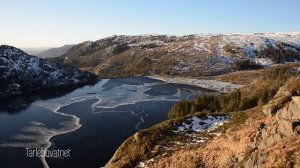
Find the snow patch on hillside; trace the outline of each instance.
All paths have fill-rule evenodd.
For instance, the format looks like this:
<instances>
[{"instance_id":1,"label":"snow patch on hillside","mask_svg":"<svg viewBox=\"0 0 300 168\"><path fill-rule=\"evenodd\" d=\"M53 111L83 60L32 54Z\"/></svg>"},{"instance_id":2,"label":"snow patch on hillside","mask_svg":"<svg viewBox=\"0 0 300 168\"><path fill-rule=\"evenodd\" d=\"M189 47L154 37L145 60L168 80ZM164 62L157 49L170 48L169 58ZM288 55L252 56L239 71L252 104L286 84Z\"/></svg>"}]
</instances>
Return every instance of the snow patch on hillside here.
<instances>
[{"instance_id":1,"label":"snow patch on hillside","mask_svg":"<svg viewBox=\"0 0 300 168\"><path fill-rule=\"evenodd\" d=\"M130 44L127 46L132 47L138 47L150 45L161 46L165 45L165 43L163 41L159 40L144 40L146 41L142 41L135 43Z\"/></svg>"},{"instance_id":2,"label":"snow patch on hillside","mask_svg":"<svg viewBox=\"0 0 300 168\"><path fill-rule=\"evenodd\" d=\"M190 131L201 132L208 131L209 133L212 129L213 130L218 127L223 125L225 121L229 119L229 116L208 116L200 118L199 118L195 116L191 118L186 120L187 121L182 122L182 124L178 126L176 131L173 132L186 132Z\"/></svg>"},{"instance_id":3,"label":"snow patch on hillside","mask_svg":"<svg viewBox=\"0 0 300 168\"><path fill-rule=\"evenodd\" d=\"M198 43L196 42L193 47L193 49L197 50L199 52L205 52L210 53L212 52L208 49L209 47L209 43L206 44L202 43Z\"/></svg>"},{"instance_id":4,"label":"snow patch on hillside","mask_svg":"<svg viewBox=\"0 0 300 168\"><path fill-rule=\"evenodd\" d=\"M291 32L287 33L267 33L261 34L262 36L275 39L280 41L284 41L283 42L291 44L291 45L300 47L300 32Z\"/></svg>"},{"instance_id":5,"label":"snow patch on hillside","mask_svg":"<svg viewBox=\"0 0 300 168\"><path fill-rule=\"evenodd\" d=\"M255 51L256 49L254 45L247 45L249 44L245 45L244 50L247 56L250 57L255 57L256 55Z\"/></svg>"},{"instance_id":6,"label":"snow patch on hillside","mask_svg":"<svg viewBox=\"0 0 300 168\"><path fill-rule=\"evenodd\" d=\"M253 60L256 64L264 66L268 66L273 65L273 61L269 58L257 58L253 59Z\"/></svg>"}]
</instances>

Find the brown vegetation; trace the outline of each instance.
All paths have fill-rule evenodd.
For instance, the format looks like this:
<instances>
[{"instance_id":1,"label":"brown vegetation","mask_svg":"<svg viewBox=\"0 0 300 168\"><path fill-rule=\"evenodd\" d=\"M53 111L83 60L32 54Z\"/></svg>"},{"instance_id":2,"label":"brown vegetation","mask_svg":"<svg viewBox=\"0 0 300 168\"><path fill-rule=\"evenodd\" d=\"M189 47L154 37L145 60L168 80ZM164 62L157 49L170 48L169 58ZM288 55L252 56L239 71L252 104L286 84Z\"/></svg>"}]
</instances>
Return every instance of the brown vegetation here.
<instances>
[{"instance_id":1,"label":"brown vegetation","mask_svg":"<svg viewBox=\"0 0 300 168\"><path fill-rule=\"evenodd\" d=\"M171 118L182 117L189 114L194 114L198 112L204 111L215 112L230 112L248 109L253 107L267 103L275 95L279 88L285 84L288 79L299 74L295 66L290 66L286 65L284 66L280 66L267 69L260 75L259 84L254 87L251 93L241 90L237 90L225 95L208 95L199 97L191 101L183 100L175 104L170 111L168 116Z\"/></svg>"}]
</instances>

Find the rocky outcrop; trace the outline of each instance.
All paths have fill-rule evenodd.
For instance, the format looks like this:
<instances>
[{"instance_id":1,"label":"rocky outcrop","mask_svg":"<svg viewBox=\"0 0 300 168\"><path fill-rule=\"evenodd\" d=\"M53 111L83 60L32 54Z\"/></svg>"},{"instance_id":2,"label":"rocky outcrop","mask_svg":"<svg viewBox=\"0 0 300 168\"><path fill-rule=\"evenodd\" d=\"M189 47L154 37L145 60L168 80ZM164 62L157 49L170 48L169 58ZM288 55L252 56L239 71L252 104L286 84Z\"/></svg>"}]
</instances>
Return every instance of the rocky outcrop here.
<instances>
[{"instance_id":1,"label":"rocky outcrop","mask_svg":"<svg viewBox=\"0 0 300 168\"><path fill-rule=\"evenodd\" d=\"M25 94L29 92L38 91L45 89L49 89L61 87L75 87L86 84L91 84L95 83L98 79L96 76L86 72L80 71L80 70L67 65L58 64L33 56L27 54L21 50L10 46L2 45L0 48L0 98L4 98L7 97L21 94Z\"/></svg>"},{"instance_id":2,"label":"rocky outcrop","mask_svg":"<svg viewBox=\"0 0 300 168\"><path fill-rule=\"evenodd\" d=\"M289 167L300 167L300 157L296 155L299 151L300 147L299 143L293 144L300 141L300 80L299 78L281 88L280 89L272 101L269 102L269 104L263 107L263 111L267 118L265 122L261 123L258 131L257 132L253 144L252 142L253 151L249 157L245 162L245 166L250 168L255 167L259 168L262 167L280 166Z\"/></svg>"}]
</instances>

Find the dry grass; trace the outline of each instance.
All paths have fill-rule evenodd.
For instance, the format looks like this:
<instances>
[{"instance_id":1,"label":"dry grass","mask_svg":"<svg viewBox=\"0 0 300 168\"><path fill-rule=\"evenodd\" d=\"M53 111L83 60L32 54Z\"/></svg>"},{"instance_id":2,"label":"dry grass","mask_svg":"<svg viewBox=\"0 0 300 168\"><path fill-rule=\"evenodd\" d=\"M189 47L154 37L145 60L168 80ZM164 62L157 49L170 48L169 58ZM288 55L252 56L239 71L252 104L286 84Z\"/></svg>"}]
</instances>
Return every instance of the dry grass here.
<instances>
[{"instance_id":1,"label":"dry grass","mask_svg":"<svg viewBox=\"0 0 300 168\"><path fill-rule=\"evenodd\" d=\"M179 134L172 131L176 130L176 125L181 124L183 120L193 117L191 115L184 117L165 121L147 129L142 130L137 133L126 140L118 149L110 162L105 166L108 168L119 167L117 168L124 167L132 167L136 166L138 162L149 159L150 158L154 158L163 154L167 154L166 156L170 155L177 150L181 149L181 147L173 143L176 142L186 143L187 140L192 140L193 138L183 134ZM209 138L213 136L203 133L199 133L199 136ZM206 113L199 113L195 116L202 117L207 115ZM208 114L212 116L226 115L224 112L219 114ZM171 150L164 148L169 146Z\"/></svg>"},{"instance_id":2,"label":"dry grass","mask_svg":"<svg viewBox=\"0 0 300 168\"><path fill-rule=\"evenodd\" d=\"M243 85L247 85L252 82L259 78L261 73L264 70L247 70L243 71L238 71L230 73L223 75L216 76L212 77L212 79L222 81L231 83L236 84Z\"/></svg>"},{"instance_id":3,"label":"dry grass","mask_svg":"<svg viewBox=\"0 0 300 168\"><path fill-rule=\"evenodd\" d=\"M159 167L173 168L174 167L187 168L210 167L230 167L238 163L239 159L238 156L246 155L251 148L251 141L255 134L257 128L259 124L265 117L259 112L258 114L258 108L248 110L239 112L235 114L230 122L226 123L223 127L221 127L215 131L221 131L227 134L222 134L222 136L216 137L209 141L196 148L188 149L182 149L173 153L171 155L160 158L148 165L150 167L156 168Z\"/></svg>"},{"instance_id":4,"label":"dry grass","mask_svg":"<svg viewBox=\"0 0 300 168\"><path fill-rule=\"evenodd\" d=\"M182 149L168 156L162 157L149 165L149 167L165 167L169 168L174 167L184 167L188 168L205 167L211 168L220 167L242 167L248 159L256 150L253 145L257 135L258 135L258 130L261 124L264 123L270 127L272 127L273 120L263 114L260 106L255 107L255 108L244 111L233 113L234 117L227 124L214 131L223 132L222 136L216 137L199 147L191 149ZM273 146L259 151L259 158L263 158L262 167L300 167L300 145L299 147L300 140L298 136L297 138L289 139L285 138L279 143ZM285 86L281 88L286 90L294 94L299 95L300 85L300 76L292 76L287 80Z\"/></svg>"}]
</instances>

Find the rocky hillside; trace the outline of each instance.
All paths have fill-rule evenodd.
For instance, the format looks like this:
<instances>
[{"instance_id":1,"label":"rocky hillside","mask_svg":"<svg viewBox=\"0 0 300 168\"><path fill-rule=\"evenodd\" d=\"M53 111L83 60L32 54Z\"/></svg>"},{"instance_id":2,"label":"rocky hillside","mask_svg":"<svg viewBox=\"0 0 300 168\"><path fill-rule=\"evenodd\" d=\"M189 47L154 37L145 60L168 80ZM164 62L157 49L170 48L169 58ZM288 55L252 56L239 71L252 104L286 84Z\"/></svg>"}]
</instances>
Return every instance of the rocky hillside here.
<instances>
[{"instance_id":1,"label":"rocky hillside","mask_svg":"<svg viewBox=\"0 0 300 168\"><path fill-rule=\"evenodd\" d=\"M285 167L295 168L300 167L300 134L299 130L300 116L300 77L281 88L273 99L266 105L262 109L263 113L261 113L261 108L256 108L235 114L240 116L243 115L246 120L239 125L232 125L228 124L229 128L222 134L211 139L195 147L191 148L183 146L181 149L173 151L171 154L159 157L153 162L147 160L138 166L141 167L167 167L169 168L178 166L179 167L193 168L200 167L215 168L242 167L246 168Z\"/></svg>"},{"instance_id":2,"label":"rocky hillside","mask_svg":"<svg viewBox=\"0 0 300 168\"><path fill-rule=\"evenodd\" d=\"M81 71L72 67L54 63L42 59L37 57L28 55L21 50L10 46L2 45L0 48L0 98L14 95L23 94L33 91L37 91L43 89L59 87L80 86L78 85L89 84L94 83L97 79L97 77L89 73Z\"/></svg>"},{"instance_id":3,"label":"rocky hillside","mask_svg":"<svg viewBox=\"0 0 300 168\"><path fill-rule=\"evenodd\" d=\"M226 100L232 99L235 103L229 103L225 105L240 107L241 104L249 103L253 103L254 98L259 100L254 104L245 110L236 110L229 112L215 112L211 111L214 106L214 101L208 100L206 109L197 113L191 113L183 117L173 118L147 129L140 131L129 138L122 144L111 159L106 165L106 167L145 167L152 168L163 167L167 168L180 167L191 168L206 167L211 168L222 167L241 167L250 168L255 167L259 168L268 167L300 167L300 130L300 78L299 74L300 63L267 68L255 73L246 79L241 79L249 73L245 71L236 72L217 77L224 80L240 77L239 79L248 84L241 91L240 99L245 101L242 103L238 103L236 97L226 96ZM273 89L270 89L271 85L279 85L280 85L273 96ZM227 95L234 95L233 92ZM264 103L264 99L269 101Z\"/></svg>"},{"instance_id":4,"label":"rocky hillside","mask_svg":"<svg viewBox=\"0 0 300 168\"><path fill-rule=\"evenodd\" d=\"M300 167L300 98L300 78L299 78L281 88L272 101L269 102L269 104L263 107L263 112L267 117L260 125L251 144L254 150L248 156L245 160L244 165L246 167L291 167Z\"/></svg>"},{"instance_id":5,"label":"rocky hillside","mask_svg":"<svg viewBox=\"0 0 300 168\"><path fill-rule=\"evenodd\" d=\"M252 35L238 34L201 34L181 36L159 35L127 36L113 36L93 42L89 41L79 44L70 49L62 58L56 59L79 68L86 69L102 76L111 76L150 75L154 74L165 75L192 76L202 76L220 74L239 69L256 68L271 65L277 63L294 62L292 61L300 60L299 33L289 34L280 34L271 33L267 34L256 34Z\"/></svg>"},{"instance_id":6,"label":"rocky hillside","mask_svg":"<svg viewBox=\"0 0 300 168\"><path fill-rule=\"evenodd\" d=\"M43 58L51 58L58 57L62 56L70 50L74 45L63 45L65 46L54 48L53 48L40 52L39 52L33 55Z\"/></svg>"}]
</instances>

